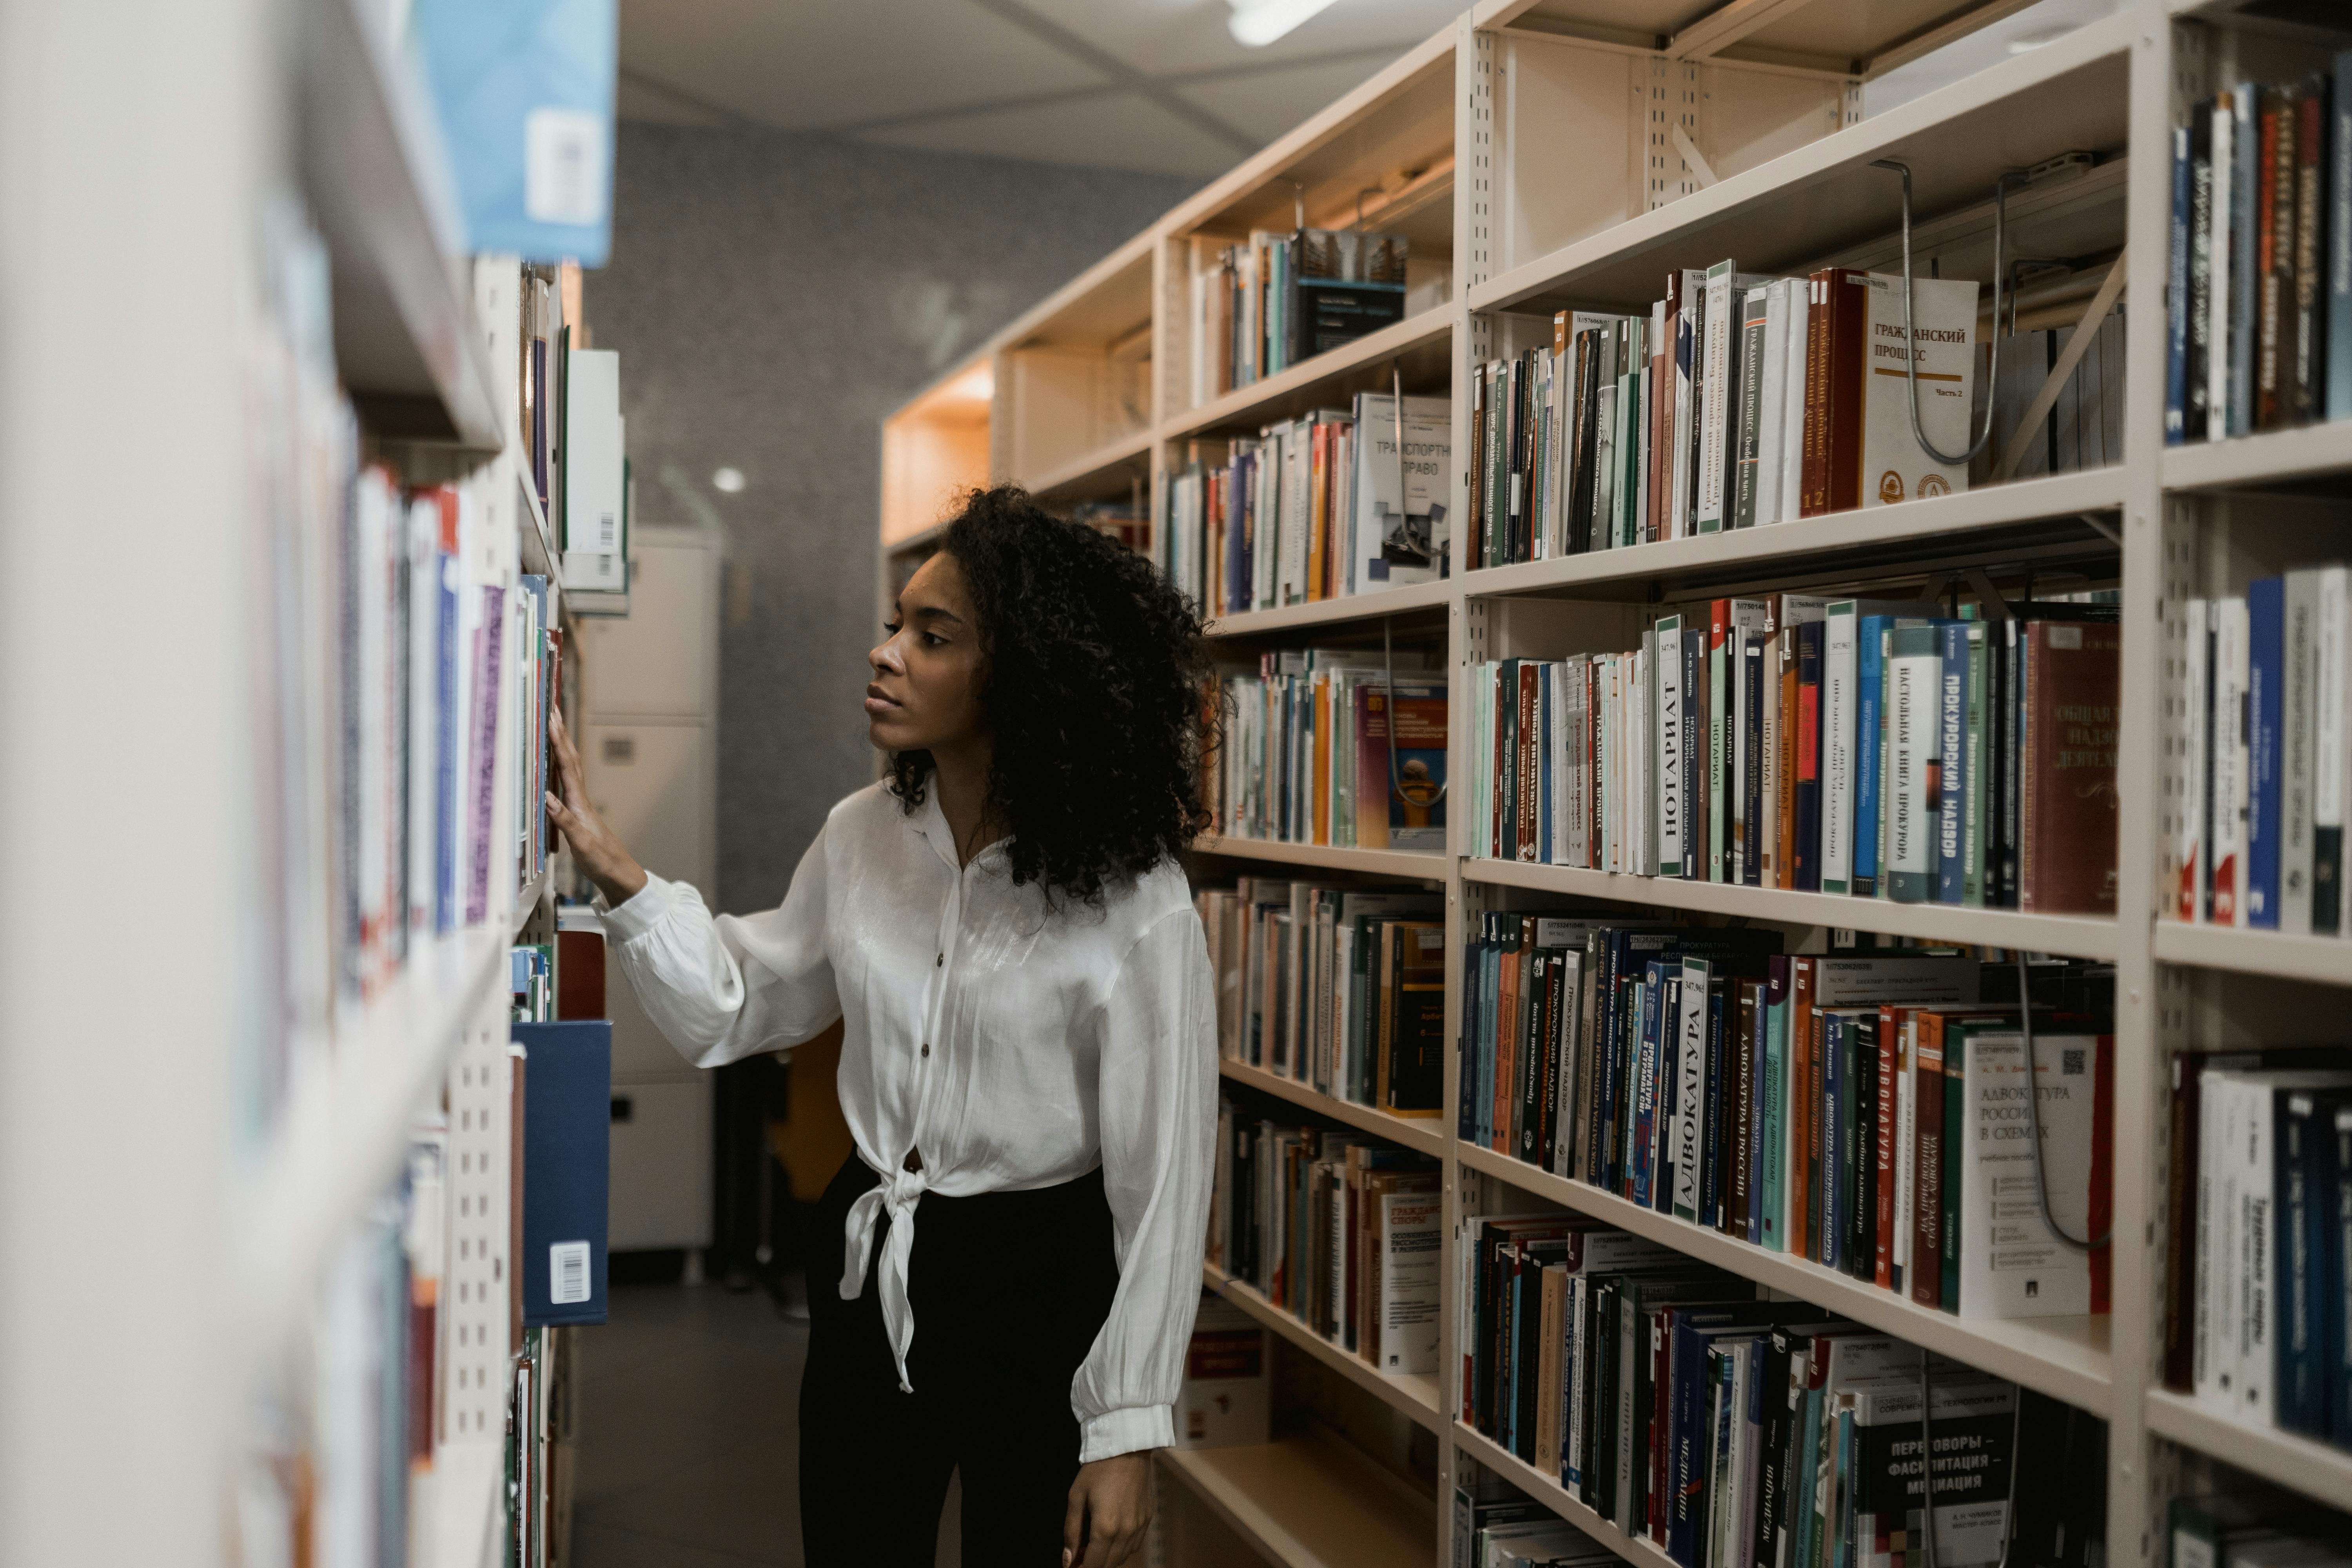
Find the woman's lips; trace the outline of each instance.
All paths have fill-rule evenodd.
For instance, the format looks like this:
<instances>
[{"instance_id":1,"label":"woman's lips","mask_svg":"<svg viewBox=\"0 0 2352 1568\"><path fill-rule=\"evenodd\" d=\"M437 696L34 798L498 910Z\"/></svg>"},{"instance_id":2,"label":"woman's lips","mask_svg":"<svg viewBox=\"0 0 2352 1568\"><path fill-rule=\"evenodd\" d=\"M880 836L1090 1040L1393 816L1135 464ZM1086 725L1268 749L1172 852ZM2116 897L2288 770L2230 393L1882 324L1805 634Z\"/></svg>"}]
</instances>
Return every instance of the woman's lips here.
<instances>
[{"instance_id":1,"label":"woman's lips","mask_svg":"<svg viewBox=\"0 0 2352 1568\"><path fill-rule=\"evenodd\" d=\"M898 710L902 706L883 692L878 686L870 684L866 689L864 705L866 711L872 715L878 715Z\"/></svg>"}]
</instances>

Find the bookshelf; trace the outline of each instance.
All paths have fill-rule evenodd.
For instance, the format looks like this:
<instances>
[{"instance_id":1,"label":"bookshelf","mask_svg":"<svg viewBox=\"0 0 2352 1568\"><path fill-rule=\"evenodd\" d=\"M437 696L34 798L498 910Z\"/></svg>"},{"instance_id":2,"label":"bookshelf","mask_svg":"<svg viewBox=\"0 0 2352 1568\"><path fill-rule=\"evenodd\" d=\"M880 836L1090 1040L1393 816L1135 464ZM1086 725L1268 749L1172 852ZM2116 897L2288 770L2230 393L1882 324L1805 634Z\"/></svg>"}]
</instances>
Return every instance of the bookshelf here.
<instances>
[{"instance_id":1,"label":"bookshelf","mask_svg":"<svg viewBox=\"0 0 2352 1568\"><path fill-rule=\"evenodd\" d=\"M516 855L527 790L520 575L548 576L547 624L570 621L520 423L519 259L467 257L433 108L376 7L342 0L202 6L136 16L58 12L0 51L16 135L0 153L10 222L0 375L12 406L0 505L10 520L8 839L25 910L5 953L11 1046L0 1104L0 1221L15 1260L0 1329L0 1560L199 1564L282 1557L255 1480L308 1465L348 1507L354 1426L373 1436L374 1405L311 1404L312 1385L390 1341L327 1326L356 1249L385 1243L384 1215L420 1117L448 1105L439 1253L440 1295L431 1464L409 1518L408 1562L422 1568L484 1568L503 1559L509 1335L509 949L553 940L554 877ZM341 853L386 842L356 826L341 782L366 776L371 830L398 822L389 737L418 714L387 700L371 721L337 694L399 668L387 616L364 664L331 596L367 540L388 599L420 526L394 490L382 535L362 532L352 465L383 462L404 487L461 486L452 594L501 590L506 660L451 730L488 740L464 756L486 834L449 928L381 947L329 937L360 904ZM124 1466L141 1476L139 1507L120 1506ZM337 962L357 948L365 981L347 986ZM386 894L378 929L409 918Z\"/></svg>"},{"instance_id":2,"label":"bookshelf","mask_svg":"<svg viewBox=\"0 0 2352 1568\"><path fill-rule=\"evenodd\" d=\"M1456 570L1444 582L1216 616L1210 633L1228 663L1306 646L1444 647L1447 664L1610 647L1645 609L1726 595L1855 587L1927 596L1953 583L2120 586L2125 630L2117 917L1906 904L1469 858L1458 816L1450 854L1413 856L1211 836L1195 846L1198 868L1444 888L1451 952L1488 909L1663 909L1779 928L1797 945L1847 930L2111 963L2116 971L2115 1310L2095 1318L1996 1321L1945 1317L1818 1266L1738 1243L1454 1138L1459 995L1448 995L1447 1114L1411 1129L1269 1071L1225 1061L1225 1084L1440 1157L1452 1217L1513 1200L1579 1210L2046 1394L2108 1421L2108 1561L2161 1568L2168 1501L2199 1464L2221 1463L2340 1507L2352 1494L2352 1463L2337 1449L2235 1423L2160 1387L2170 1057L2206 1043L2340 1038L2352 942L2176 923L2166 903L2180 745L2172 682L2185 599L2335 553L2352 534L2352 421L2168 448L2162 432L2171 126L2222 70L2281 80L2352 37L2239 18L2233 4L2147 0L1866 119L1861 86L2014 9L1955 0L1900 8L1813 0L1478 0L1460 20L1154 225L1152 491L1231 436L1376 385L1454 395L1456 470L1468 448L1470 367L1535 340L1555 309L1646 309L1664 271L1738 257L1741 268L1898 268L1899 182L1873 161L1897 158L1913 168L1916 264L1952 277L1989 278L1994 177L2081 151L2095 163L2012 189L2006 210L2011 254L2095 258L2064 289L2021 302L2021 328L2072 324L2102 267L2126 269L2125 461L1861 511L1488 569ZM1215 398L1192 397L1188 280L1194 239L1349 216L1352 188L1377 190L1415 249L1446 267L1444 291L1372 336ZM1327 1562L1311 1532L1379 1491L1333 1496L1335 1470L1283 1477L1244 1450L1167 1454L1162 1498L1197 1498L1268 1562ZM1437 1422L1436 1495L1475 1468L1505 1477L1633 1563L1664 1562L1453 1416L1449 1401ZM1210 1282L1268 1325L1279 1347L1326 1363L1333 1347L1213 1270ZM1127 247L1015 327L1079 314L1129 267ZM1133 452L1127 445L1038 473L1060 488ZM1673 127L1641 117L1653 97L1676 103ZM1449 776L1469 776L1458 716ZM1444 1525L1413 1562L1446 1561ZM1455 474L1451 516L1465 514L1466 477ZM1455 1343L1450 1288L1440 1345Z\"/></svg>"},{"instance_id":3,"label":"bookshelf","mask_svg":"<svg viewBox=\"0 0 2352 1568\"><path fill-rule=\"evenodd\" d=\"M1333 1368L1381 1402L1433 1433L1443 1427L1437 1378L1433 1374L1385 1374L1343 1346L1336 1345L1283 1308L1276 1306L1246 1281L1237 1279L1213 1264L1203 1264L1204 1288L1240 1306L1249 1315L1325 1365Z\"/></svg>"}]
</instances>

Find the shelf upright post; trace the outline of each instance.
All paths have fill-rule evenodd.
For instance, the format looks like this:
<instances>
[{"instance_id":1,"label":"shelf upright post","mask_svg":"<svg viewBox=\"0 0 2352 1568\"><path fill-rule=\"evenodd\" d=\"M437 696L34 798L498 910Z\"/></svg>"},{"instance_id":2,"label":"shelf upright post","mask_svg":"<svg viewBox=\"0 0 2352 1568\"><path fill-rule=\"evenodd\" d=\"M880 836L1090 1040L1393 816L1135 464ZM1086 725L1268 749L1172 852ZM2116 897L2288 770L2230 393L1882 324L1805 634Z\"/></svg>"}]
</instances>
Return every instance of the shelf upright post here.
<instances>
[{"instance_id":1,"label":"shelf upright post","mask_svg":"<svg viewBox=\"0 0 2352 1568\"><path fill-rule=\"evenodd\" d=\"M2166 1548L2145 1415L2145 1383L2158 1372L2161 1352L2158 1226L2165 1221L2161 1129L2166 1123L2166 1063L2159 1047L2158 984L2151 951L2164 805L2160 792L2167 681L2165 504L2161 489L2171 126L2184 85L2177 77L2176 26L2154 5L2146 5L2133 30L2129 72L2128 296L2122 570L2124 644L2117 731L2117 974L2116 978L2107 1541L2110 1562L2152 1565Z\"/></svg>"},{"instance_id":2,"label":"shelf upright post","mask_svg":"<svg viewBox=\"0 0 2352 1568\"><path fill-rule=\"evenodd\" d=\"M10 890L0 950L0 1563L196 1565L216 1561L241 1371L228 1358L229 1175L238 1150L236 1077L261 1007L249 628L256 583L241 326L257 287L255 245L262 196L287 128L269 8L253 0L144 0L107 7L8 0L0 4L0 820Z\"/></svg>"}]
</instances>

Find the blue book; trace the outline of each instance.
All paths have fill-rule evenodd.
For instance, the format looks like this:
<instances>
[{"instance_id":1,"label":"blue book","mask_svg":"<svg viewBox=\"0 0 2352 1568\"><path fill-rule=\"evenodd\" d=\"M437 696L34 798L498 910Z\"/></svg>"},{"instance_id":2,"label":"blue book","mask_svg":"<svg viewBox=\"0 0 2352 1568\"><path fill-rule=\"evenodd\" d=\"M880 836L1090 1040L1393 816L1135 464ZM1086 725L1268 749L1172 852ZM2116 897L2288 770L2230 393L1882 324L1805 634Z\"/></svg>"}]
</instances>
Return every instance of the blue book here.
<instances>
[{"instance_id":1,"label":"blue book","mask_svg":"<svg viewBox=\"0 0 2352 1568\"><path fill-rule=\"evenodd\" d=\"M1654 961L1646 966L1639 994L1640 1022L1633 1080L1633 1135L1629 1150L1633 1202L1644 1207L1654 1206L1654 1150L1659 1092L1659 1027L1664 966Z\"/></svg>"},{"instance_id":2,"label":"blue book","mask_svg":"<svg viewBox=\"0 0 2352 1568\"><path fill-rule=\"evenodd\" d=\"M1756 1141L1759 1170L1752 1188L1759 1195L1756 1206L1760 1224L1750 1237L1769 1250L1786 1252L1785 1200L1789 963L1783 955L1768 958L1763 1062L1758 1096L1759 1125Z\"/></svg>"},{"instance_id":3,"label":"blue book","mask_svg":"<svg viewBox=\"0 0 2352 1568\"><path fill-rule=\"evenodd\" d=\"M2284 577L2272 577L2250 583L2247 592L2250 650L2250 674L2247 701L2251 758L2246 853L2248 923L2254 928L2276 929L2280 922L2281 753L2284 658Z\"/></svg>"},{"instance_id":4,"label":"blue book","mask_svg":"<svg viewBox=\"0 0 2352 1568\"><path fill-rule=\"evenodd\" d=\"M1964 902L1965 864L1962 837L1968 784L1965 762L1965 719L1968 704L1968 622L1946 618L1937 623L1941 643L1941 672L1938 685L1940 740L1939 806L1936 822L1937 901L1955 905Z\"/></svg>"},{"instance_id":5,"label":"blue book","mask_svg":"<svg viewBox=\"0 0 2352 1568\"><path fill-rule=\"evenodd\" d=\"M1861 897L1876 897L1880 849L1883 722L1884 636L1893 618L1885 616L1864 616L1857 623L1854 768L1852 891Z\"/></svg>"},{"instance_id":6,"label":"blue book","mask_svg":"<svg viewBox=\"0 0 2352 1568\"><path fill-rule=\"evenodd\" d=\"M2329 185L2323 277L2327 280L2327 382L2322 414L2328 419L2352 418L2352 49L2336 56L2331 109L2333 123L2329 147L2330 163L2324 174Z\"/></svg>"},{"instance_id":7,"label":"blue book","mask_svg":"<svg viewBox=\"0 0 2352 1568\"><path fill-rule=\"evenodd\" d=\"M2168 354L2166 382L2165 444L2177 446L2184 441L2188 362L2188 335L2191 187L2191 132L2183 126L2172 131L2172 165L2169 239L2170 265L2167 303L2168 323Z\"/></svg>"},{"instance_id":8,"label":"blue book","mask_svg":"<svg viewBox=\"0 0 2352 1568\"><path fill-rule=\"evenodd\" d=\"M526 1053L519 1067L524 1102L521 1256L513 1261L522 1279L522 1314L525 1326L600 1323L606 1320L607 1218L612 1078L610 1022L513 1023L510 1037Z\"/></svg>"},{"instance_id":9,"label":"blue book","mask_svg":"<svg viewBox=\"0 0 2352 1568\"><path fill-rule=\"evenodd\" d=\"M2251 429L2257 321L2258 186L2260 183L2259 86L2245 80L2232 89L2233 118L2231 200L2228 216L2231 237L2231 295L2228 317L2228 436L2244 437Z\"/></svg>"},{"instance_id":10,"label":"blue book","mask_svg":"<svg viewBox=\"0 0 2352 1568\"><path fill-rule=\"evenodd\" d=\"M1711 1456L1709 1352L1717 1339L1743 1337L1787 1314L1784 1303L1755 1302L1730 1308L1676 1311L1668 1359L1667 1498L1652 1500L1653 1508L1664 1505L1667 1556L1685 1568L1696 1568L1705 1533Z\"/></svg>"},{"instance_id":11,"label":"blue book","mask_svg":"<svg viewBox=\"0 0 2352 1568\"><path fill-rule=\"evenodd\" d=\"M2311 1089L2279 1088L2273 1090L2275 1228L2274 1422L2281 1428L2315 1437L2326 1437L2329 1394L2327 1370L2332 1364L2321 1260L2328 1245L2327 1166L2333 1159L2335 1097Z\"/></svg>"}]
</instances>

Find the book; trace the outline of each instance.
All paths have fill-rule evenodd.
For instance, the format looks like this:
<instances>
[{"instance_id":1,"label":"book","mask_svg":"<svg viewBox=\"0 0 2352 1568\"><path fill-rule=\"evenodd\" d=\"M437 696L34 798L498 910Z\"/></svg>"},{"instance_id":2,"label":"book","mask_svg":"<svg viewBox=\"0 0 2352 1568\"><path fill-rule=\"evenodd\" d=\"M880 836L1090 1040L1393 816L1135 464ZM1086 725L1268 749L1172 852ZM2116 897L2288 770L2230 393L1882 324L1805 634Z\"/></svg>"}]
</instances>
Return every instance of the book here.
<instances>
[{"instance_id":1,"label":"book","mask_svg":"<svg viewBox=\"0 0 2352 1568\"><path fill-rule=\"evenodd\" d=\"M1911 328L1906 339L1904 279L1869 273L1861 340L1849 350L1833 342L1832 353L1850 352L1866 355L1866 374L1850 373L1860 401L1853 422L1859 426L1851 478L1832 470L1832 495L1858 494L1855 505L1888 505L1964 490L1969 482L1967 464L1942 464L1928 450L1965 451L1970 443L1976 360L1972 348L1979 285L1971 281L1911 278ZM1831 417L1844 416L1833 405Z\"/></svg>"},{"instance_id":2,"label":"book","mask_svg":"<svg viewBox=\"0 0 2352 1568\"><path fill-rule=\"evenodd\" d=\"M2036 619L2026 626L2021 709L2022 799L2018 908L2033 912L2113 912L2116 907L2116 766L2122 637L2119 626Z\"/></svg>"}]
</instances>

